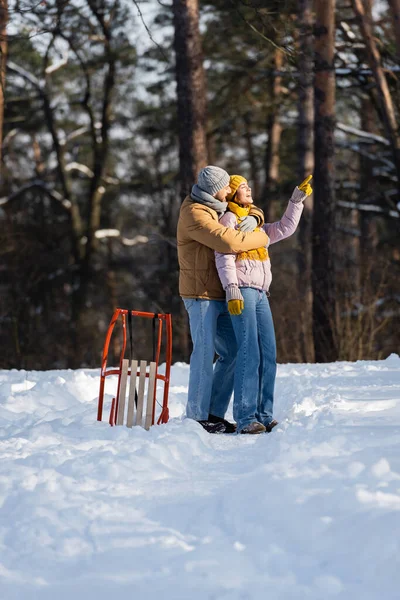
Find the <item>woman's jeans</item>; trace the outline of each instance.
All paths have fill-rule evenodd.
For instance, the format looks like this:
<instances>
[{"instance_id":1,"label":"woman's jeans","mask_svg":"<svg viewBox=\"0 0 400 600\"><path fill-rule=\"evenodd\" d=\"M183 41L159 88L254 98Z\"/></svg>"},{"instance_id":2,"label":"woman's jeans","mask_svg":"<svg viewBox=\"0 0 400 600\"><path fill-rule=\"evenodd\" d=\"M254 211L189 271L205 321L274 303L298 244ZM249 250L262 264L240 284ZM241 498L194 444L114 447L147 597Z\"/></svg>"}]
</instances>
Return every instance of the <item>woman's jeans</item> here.
<instances>
[{"instance_id":1,"label":"woman's jeans","mask_svg":"<svg viewBox=\"0 0 400 600\"><path fill-rule=\"evenodd\" d=\"M265 292L252 288L240 288L244 301L244 309L241 315L235 315L231 316L238 346L234 384L234 392L233 415L239 431L254 421L267 425L273 420L273 400L276 371L276 342L273 321L268 299Z\"/></svg>"},{"instance_id":2,"label":"woman's jeans","mask_svg":"<svg viewBox=\"0 0 400 600\"><path fill-rule=\"evenodd\" d=\"M198 299L183 299L189 318L193 349L190 360L190 368L187 413L188 417L197 420L207 420L210 414L220 417L224 417L229 404L233 389L235 363L237 347L231 320L225 301ZM214 367L215 351L219 355Z\"/></svg>"}]
</instances>

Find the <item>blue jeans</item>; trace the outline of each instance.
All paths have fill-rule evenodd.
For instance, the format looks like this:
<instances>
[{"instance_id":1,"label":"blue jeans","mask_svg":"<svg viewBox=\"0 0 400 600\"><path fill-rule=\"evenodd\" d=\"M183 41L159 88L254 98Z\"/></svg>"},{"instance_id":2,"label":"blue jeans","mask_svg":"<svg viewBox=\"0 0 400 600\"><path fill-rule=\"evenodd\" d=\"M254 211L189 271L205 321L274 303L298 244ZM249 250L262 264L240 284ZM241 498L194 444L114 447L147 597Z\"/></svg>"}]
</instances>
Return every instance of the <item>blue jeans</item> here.
<instances>
[{"instance_id":1,"label":"blue jeans","mask_svg":"<svg viewBox=\"0 0 400 600\"><path fill-rule=\"evenodd\" d=\"M238 346L237 360L234 383L234 394L233 415L239 431L254 421L258 421L265 425L270 423L273 419L273 399L276 374L276 342L273 321L268 299L265 292L252 288L240 288L244 301L244 309L241 315L231 316Z\"/></svg>"},{"instance_id":2,"label":"blue jeans","mask_svg":"<svg viewBox=\"0 0 400 600\"><path fill-rule=\"evenodd\" d=\"M234 373L237 348L235 336L227 306L225 301L198 299L183 299L189 317L190 329L193 345L193 349L190 360L190 368L187 413L188 417L197 420L207 420L210 413L219 417L224 417L233 391ZM219 355L214 367L215 353Z\"/></svg>"}]
</instances>

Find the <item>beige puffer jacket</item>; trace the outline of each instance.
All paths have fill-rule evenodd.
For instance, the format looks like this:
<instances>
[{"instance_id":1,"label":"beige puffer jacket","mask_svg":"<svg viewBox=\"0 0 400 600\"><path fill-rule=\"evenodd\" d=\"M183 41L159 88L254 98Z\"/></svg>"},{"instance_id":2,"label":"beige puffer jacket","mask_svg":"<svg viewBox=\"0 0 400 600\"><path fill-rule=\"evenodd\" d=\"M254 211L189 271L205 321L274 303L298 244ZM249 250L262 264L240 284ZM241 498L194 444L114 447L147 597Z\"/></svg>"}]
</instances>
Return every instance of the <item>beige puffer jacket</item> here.
<instances>
[{"instance_id":1,"label":"beige puffer jacket","mask_svg":"<svg viewBox=\"0 0 400 600\"><path fill-rule=\"evenodd\" d=\"M194 202L188 196L182 204L179 217L177 231L177 246L180 271L179 286L180 295L185 298L199 298L219 300L225 300L225 293L223 289L216 269L214 252L229 253L238 253L262 247L268 243L268 236L262 231L246 233L221 225L218 220L218 215L216 211L200 203ZM263 211L253 206L249 214L259 218L261 226L264 222Z\"/></svg>"}]
</instances>

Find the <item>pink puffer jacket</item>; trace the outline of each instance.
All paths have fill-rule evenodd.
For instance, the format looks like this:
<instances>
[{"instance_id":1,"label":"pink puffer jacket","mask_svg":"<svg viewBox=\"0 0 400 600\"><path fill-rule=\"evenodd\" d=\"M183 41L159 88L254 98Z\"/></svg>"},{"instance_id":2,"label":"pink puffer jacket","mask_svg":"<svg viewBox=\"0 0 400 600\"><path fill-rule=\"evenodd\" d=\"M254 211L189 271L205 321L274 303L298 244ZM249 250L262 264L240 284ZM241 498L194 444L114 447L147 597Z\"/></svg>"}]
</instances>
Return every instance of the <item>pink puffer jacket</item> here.
<instances>
[{"instance_id":1,"label":"pink puffer jacket","mask_svg":"<svg viewBox=\"0 0 400 600\"><path fill-rule=\"evenodd\" d=\"M255 260L248 258L239 258L234 254L224 254L216 252L216 265L222 285L227 294L227 300L242 297L234 292L240 287L251 287L268 292L272 280L271 265L269 257L264 260ZM265 224L262 229L269 235L269 242L268 246L288 237L296 231L303 209L303 201L295 203L291 199L298 200L301 194L301 199L305 198L306 194L296 188L284 214L279 222ZM226 212L220 219L220 223L227 227L238 228L238 217L231 212Z\"/></svg>"}]
</instances>

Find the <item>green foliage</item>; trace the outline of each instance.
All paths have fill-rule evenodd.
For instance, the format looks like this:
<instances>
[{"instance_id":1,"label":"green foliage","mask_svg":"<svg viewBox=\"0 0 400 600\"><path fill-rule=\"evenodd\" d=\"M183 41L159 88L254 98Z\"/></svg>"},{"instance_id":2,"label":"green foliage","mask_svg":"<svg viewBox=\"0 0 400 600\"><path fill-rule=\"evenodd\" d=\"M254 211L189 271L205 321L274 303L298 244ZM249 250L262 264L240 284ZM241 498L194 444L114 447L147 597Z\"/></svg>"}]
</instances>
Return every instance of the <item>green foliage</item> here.
<instances>
[{"instance_id":1,"label":"green foliage","mask_svg":"<svg viewBox=\"0 0 400 600\"><path fill-rule=\"evenodd\" d=\"M0 279L3 292L0 308L2 322L9 324L2 335L3 348L12 339L11 351L0 353L1 366L49 367L82 364L97 366L105 328L115 304L140 309L173 312L177 332L185 331L178 291L175 232L179 203L178 187L179 157L171 6L157 5L157 12L143 13L155 43L149 39L145 49L135 43L139 32L144 30L133 3L49 0L20 15L13 27L18 31L9 41L9 60L37 78L37 86L10 68L7 73L4 162L5 196L23 190L0 215L3 226L1 258L4 266ZM269 118L277 118L282 126L279 178L273 196L272 214L278 219L297 180L299 159L297 109L299 85L297 1L291 0L204 0L200 3L203 46L207 80L208 113L207 132L210 162L249 177L260 199L266 178ZM368 65L349 8L338 8L337 67L349 66L350 74L340 75L337 81L337 121L360 128L362 100L369 96L375 107L375 132L384 135L371 77L359 72ZM336 142L338 198L349 201L363 200L360 189L360 150L374 155L368 166L376 175L373 201L386 207L395 183L389 150L341 133ZM89 272L83 276L70 214L48 192L65 195L55 146L54 131L61 148L60 154L70 198L78 208L84 225L78 246L83 249L91 210L91 176L100 158L105 158L100 228L118 229L122 235L97 242ZM277 276L272 299L276 311L291 315L301 301L296 295L296 239L292 240L272 258ZM284 337L288 327L276 313L280 360L300 360L298 314L293 314L290 339ZM349 212L338 211L339 272L348 274L354 265L348 257L353 257L354 239L342 230L349 229ZM385 65L390 71L396 61L393 32L386 11L375 29ZM394 239L398 230L391 220L379 220L379 251L399 269ZM100 126L111 62L115 71L109 110L108 148L104 149ZM273 95L277 47L283 55L281 91L278 102ZM176 336L175 359L188 359L183 341ZM389 76L390 88L399 108L400 94L396 76ZM149 241L126 246L122 239L134 240L139 234ZM352 42L341 23L349 23L356 36ZM146 345L146 331L138 329L137 336ZM22 188L37 178L43 186ZM46 98L51 109L52 124L46 111ZM41 335L34 339L34 325ZM395 346L394 336L387 347ZM346 304L350 293L346 285Z\"/></svg>"}]
</instances>

